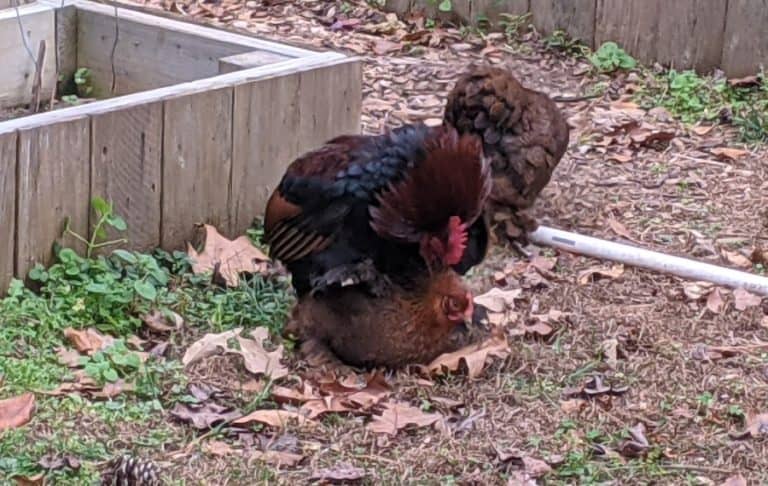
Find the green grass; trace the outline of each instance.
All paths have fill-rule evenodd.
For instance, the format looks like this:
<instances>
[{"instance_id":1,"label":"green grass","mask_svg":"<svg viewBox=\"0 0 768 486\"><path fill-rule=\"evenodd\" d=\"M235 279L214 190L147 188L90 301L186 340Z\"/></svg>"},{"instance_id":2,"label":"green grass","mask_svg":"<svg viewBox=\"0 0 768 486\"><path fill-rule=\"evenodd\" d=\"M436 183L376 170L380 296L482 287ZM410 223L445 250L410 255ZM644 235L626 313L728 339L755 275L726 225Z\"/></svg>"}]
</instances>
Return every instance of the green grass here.
<instances>
[{"instance_id":1,"label":"green grass","mask_svg":"<svg viewBox=\"0 0 768 486\"><path fill-rule=\"evenodd\" d=\"M8 478L43 473L56 484L93 484L98 478L97 465L128 449L147 448L155 450L178 442L179 429L171 428L165 414L177 401L187 399L187 379L178 360L152 357L142 364L136 351L126 342L142 328L142 316L155 309L177 312L184 319L186 340L207 332L218 332L235 327L251 328L264 326L278 333L287 317L292 300L287 279L255 276L243 279L237 288L226 289L212 283L210 275L193 275L186 253L157 251L150 254L117 250L107 255L92 250L90 258L81 256L70 249L58 248L54 263L47 268L36 266L29 274L30 288L17 280L13 282L7 296L0 301L0 399L31 391L50 391L74 377L72 371L57 361L56 348L71 347L63 335L68 326L77 329L94 328L117 339L114 345L80 360L80 365L91 378L101 385L123 379L135 388L110 400L96 401L77 394L51 396L38 393L35 415L29 425L0 433L0 485ZM50 454L76 457L82 464L81 468L46 471L39 463L42 457ZM120 220L103 201L99 202L104 224L122 227ZM92 238L86 240L89 249L104 248L97 227ZM180 356L188 344L171 335L171 345L179 346L172 355ZM122 439L117 429L135 428L129 443ZM248 234L261 247L261 229L255 228Z\"/></svg>"},{"instance_id":2,"label":"green grass","mask_svg":"<svg viewBox=\"0 0 768 486\"><path fill-rule=\"evenodd\" d=\"M728 84L726 80L705 76L700 76L693 71L681 71L670 70L643 86L638 93L638 99L643 107L648 108L662 106L686 123L694 123L702 121L715 121L719 119L724 110L732 113L733 124L738 127L741 141L748 143L768 143L768 86L764 75L761 82L754 86L744 87L735 87Z\"/></svg>"}]
</instances>

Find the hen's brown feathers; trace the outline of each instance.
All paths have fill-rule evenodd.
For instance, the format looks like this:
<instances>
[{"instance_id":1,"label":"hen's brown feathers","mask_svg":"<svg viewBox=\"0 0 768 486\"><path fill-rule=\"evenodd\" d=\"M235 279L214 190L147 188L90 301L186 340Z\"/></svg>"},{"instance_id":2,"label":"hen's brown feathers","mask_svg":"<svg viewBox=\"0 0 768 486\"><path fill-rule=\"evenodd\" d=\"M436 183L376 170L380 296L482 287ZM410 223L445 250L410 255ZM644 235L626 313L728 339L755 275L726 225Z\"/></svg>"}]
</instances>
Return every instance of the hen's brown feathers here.
<instances>
[{"instance_id":1,"label":"hen's brown feathers","mask_svg":"<svg viewBox=\"0 0 768 486\"><path fill-rule=\"evenodd\" d=\"M490 159L493 171L493 189L489 199L497 205L512 209L513 215L517 216L517 212L531 207L541 191L546 185L568 146L569 130L565 118L554 102L545 94L523 87L510 72L502 68L485 66L473 66L459 80L449 95L444 116L444 122L457 128L460 133L472 133L482 137L485 155Z\"/></svg>"},{"instance_id":2,"label":"hen's brown feathers","mask_svg":"<svg viewBox=\"0 0 768 486\"><path fill-rule=\"evenodd\" d=\"M465 343L466 327L460 322L446 318L446 310L457 311L459 316L471 312L471 296L459 276L452 271L447 270L428 279L419 281L416 288L407 290L395 285L390 286L385 295L375 298L354 287L338 289L321 297L305 296L301 298L294 309L292 318L286 329L303 340L315 340L325 345L345 363L360 366L397 366L428 362L443 353L453 351Z\"/></svg>"}]
</instances>

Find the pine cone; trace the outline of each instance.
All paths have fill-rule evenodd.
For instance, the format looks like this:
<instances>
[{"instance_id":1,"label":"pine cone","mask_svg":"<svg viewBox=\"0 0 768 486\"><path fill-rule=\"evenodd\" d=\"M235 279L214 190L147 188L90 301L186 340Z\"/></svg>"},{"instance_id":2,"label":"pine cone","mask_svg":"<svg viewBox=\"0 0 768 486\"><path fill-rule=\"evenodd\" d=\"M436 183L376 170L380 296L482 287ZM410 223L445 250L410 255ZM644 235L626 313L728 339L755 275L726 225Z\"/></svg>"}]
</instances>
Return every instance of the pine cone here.
<instances>
[{"instance_id":1,"label":"pine cone","mask_svg":"<svg viewBox=\"0 0 768 486\"><path fill-rule=\"evenodd\" d=\"M160 478L159 469L152 461L144 459L133 457L129 455L115 457L109 464L109 470L105 472L102 478L102 486L161 486L163 483Z\"/></svg>"}]
</instances>

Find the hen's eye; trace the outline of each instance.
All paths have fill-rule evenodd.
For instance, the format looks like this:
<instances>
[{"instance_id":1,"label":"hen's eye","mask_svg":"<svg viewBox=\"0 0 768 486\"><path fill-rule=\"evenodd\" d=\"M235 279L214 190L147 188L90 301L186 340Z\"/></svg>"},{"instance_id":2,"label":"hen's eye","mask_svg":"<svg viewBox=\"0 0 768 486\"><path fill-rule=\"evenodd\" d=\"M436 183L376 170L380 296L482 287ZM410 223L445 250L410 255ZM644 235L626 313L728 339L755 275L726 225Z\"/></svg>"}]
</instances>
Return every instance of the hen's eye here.
<instances>
[{"instance_id":1,"label":"hen's eye","mask_svg":"<svg viewBox=\"0 0 768 486\"><path fill-rule=\"evenodd\" d=\"M461 304L458 300L454 299L449 299L449 306L452 312L453 311L457 311L461 310Z\"/></svg>"}]
</instances>

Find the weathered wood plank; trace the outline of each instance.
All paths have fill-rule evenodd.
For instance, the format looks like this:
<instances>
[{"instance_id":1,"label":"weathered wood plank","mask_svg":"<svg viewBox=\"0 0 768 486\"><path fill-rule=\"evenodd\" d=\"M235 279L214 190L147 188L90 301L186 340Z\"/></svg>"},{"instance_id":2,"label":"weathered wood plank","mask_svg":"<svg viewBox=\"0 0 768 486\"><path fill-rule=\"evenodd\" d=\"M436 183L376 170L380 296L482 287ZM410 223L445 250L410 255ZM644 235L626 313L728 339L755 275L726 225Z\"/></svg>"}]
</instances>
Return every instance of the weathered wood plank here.
<instances>
[{"instance_id":1,"label":"weathered wood plank","mask_svg":"<svg viewBox=\"0 0 768 486\"><path fill-rule=\"evenodd\" d=\"M118 16L119 36L115 52L114 92L118 95L162 87L212 76L219 74L219 58L252 51L252 46L218 39L213 36L218 31L190 32L186 24L184 29L176 28L180 23L158 18L151 22L143 22L123 16ZM104 46L113 46L115 35L115 20L113 16L80 9L78 13L78 63L91 69L94 88L97 95L105 95L112 92L113 79L111 49ZM275 62L291 58L285 55L265 51L263 56L271 58Z\"/></svg>"},{"instance_id":2,"label":"weathered wood plank","mask_svg":"<svg viewBox=\"0 0 768 486\"><path fill-rule=\"evenodd\" d=\"M597 46L606 41L615 41L621 45L632 55L644 63L657 62L680 69L696 68L701 71L711 70L719 64L722 49L726 3L721 0L680 0L673 2L661 0L648 0L641 2L630 0L598 0L596 18L595 42Z\"/></svg>"},{"instance_id":3,"label":"weathered wood plank","mask_svg":"<svg viewBox=\"0 0 768 486\"><path fill-rule=\"evenodd\" d=\"M399 14L405 14L409 12L412 6L413 0L386 0L385 7L386 10L398 13Z\"/></svg>"},{"instance_id":4,"label":"weathered wood plank","mask_svg":"<svg viewBox=\"0 0 768 486\"><path fill-rule=\"evenodd\" d=\"M60 238L66 218L70 218L70 228L81 235L88 234L89 202L89 181L90 121L86 118L19 131L17 222L17 237L16 270L18 276L24 276L35 263L49 264L52 255L51 250L53 242L59 240L64 246L82 248L72 237Z\"/></svg>"},{"instance_id":5,"label":"weathered wood plank","mask_svg":"<svg viewBox=\"0 0 768 486\"><path fill-rule=\"evenodd\" d=\"M32 87L35 80L35 64L26 49L20 33L15 9L0 10L0 57L2 64L0 71L0 107L12 107L30 103L32 99ZM42 72L42 93L51 93L56 80L55 31L55 13L50 7L38 5L22 5L19 10L27 44L36 57L40 41L46 41L46 51Z\"/></svg>"},{"instance_id":6,"label":"weathered wood plank","mask_svg":"<svg viewBox=\"0 0 768 486\"><path fill-rule=\"evenodd\" d=\"M571 0L567 1L549 0L531 0L530 7L535 27L544 34L548 35L557 30L562 30L568 33L572 38L581 40L585 44L592 46L594 41L596 0Z\"/></svg>"},{"instance_id":7,"label":"weathered wood plank","mask_svg":"<svg viewBox=\"0 0 768 486\"><path fill-rule=\"evenodd\" d=\"M228 233L230 223L228 217L232 160L232 124L233 88L225 88L168 100L164 104L163 167L161 244L165 248L180 248L192 237L196 223L209 223L219 228L224 233Z\"/></svg>"},{"instance_id":8,"label":"weathered wood plank","mask_svg":"<svg viewBox=\"0 0 768 486\"><path fill-rule=\"evenodd\" d=\"M77 69L77 8L72 5L57 9L55 18L56 24L56 53L57 57L56 62L58 75L61 77L60 88L66 88L73 87L74 82L73 77Z\"/></svg>"},{"instance_id":9,"label":"weathered wood plank","mask_svg":"<svg viewBox=\"0 0 768 486\"><path fill-rule=\"evenodd\" d=\"M17 135L14 131L9 133L0 134L0 261L0 295L4 292L14 275L14 264L16 209L16 195Z\"/></svg>"},{"instance_id":10,"label":"weathered wood plank","mask_svg":"<svg viewBox=\"0 0 768 486\"><path fill-rule=\"evenodd\" d=\"M722 68L729 77L741 77L757 73L761 64L768 68L768 33L766 29L768 25L768 0L729 0L728 5L723 48L722 53Z\"/></svg>"},{"instance_id":11,"label":"weathered wood plank","mask_svg":"<svg viewBox=\"0 0 768 486\"><path fill-rule=\"evenodd\" d=\"M471 0L472 21L476 22L480 19L486 19L493 26L498 26L504 18L503 14L517 16L526 14L530 8L530 0Z\"/></svg>"},{"instance_id":12,"label":"weathered wood plank","mask_svg":"<svg viewBox=\"0 0 768 486\"><path fill-rule=\"evenodd\" d=\"M300 114L299 109L299 73L290 76L239 85L235 88L231 209L233 234L241 234L248 229L257 215L262 215L268 197L279 181L286 167L298 154Z\"/></svg>"},{"instance_id":13,"label":"weathered wood plank","mask_svg":"<svg viewBox=\"0 0 768 486\"><path fill-rule=\"evenodd\" d=\"M150 250L160 245L160 203L162 172L161 168L163 115L162 104L158 102L124 110L94 116L91 120L92 147L91 162L91 197L99 196L113 202L116 212L127 221L128 230L119 234L110 232L110 237L127 237L131 249Z\"/></svg>"},{"instance_id":14,"label":"weathered wood plank","mask_svg":"<svg viewBox=\"0 0 768 486\"><path fill-rule=\"evenodd\" d=\"M114 81L111 59L111 50L115 37L115 17L80 10L78 17L78 64L91 69L94 91L99 96L106 96L112 93L113 84L115 94L119 95L157 88L211 76L218 74L218 58L243 52L248 49L243 46L216 42L119 18L119 37L115 52Z\"/></svg>"},{"instance_id":15,"label":"weathered wood plank","mask_svg":"<svg viewBox=\"0 0 768 486\"><path fill-rule=\"evenodd\" d=\"M256 67L268 65L272 63L280 62L286 60L287 57L264 51L254 51L241 54L237 54L232 56L223 57L218 60L219 66L218 73L223 74Z\"/></svg>"},{"instance_id":16,"label":"weathered wood plank","mask_svg":"<svg viewBox=\"0 0 768 486\"><path fill-rule=\"evenodd\" d=\"M451 7L451 11L442 11L438 8L442 0L412 0L410 6L410 12L421 12L426 18L437 19L444 21L460 22L461 21L468 22L470 15L470 11L469 0L466 0L461 2L453 1Z\"/></svg>"},{"instance_id":17,"label":"weathered wood plank","mask_svg":"<svg viewBox=\"0 0 768 486\"><path fill-rule=\"evenodd\" d=\"M322 67L301 73L299 97L301 119L298 133L300 153L315 148L334 136L351 133L359 133L360 123L362 80L362 66L359 60L352 60L344 64Z\"/></svg>"},{"instance_id":18,"label":"weathered wood plank","mask_svg":"<svg viewBox=\"0 0 768 486\"><path fill-rule=\"evenodd\" d=\"M11 8L15 5L23 5L31 2L33 0L0 0L0 9Z\"/></svg>"}]
</instances>

